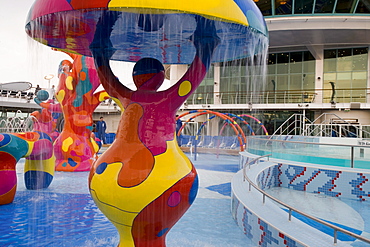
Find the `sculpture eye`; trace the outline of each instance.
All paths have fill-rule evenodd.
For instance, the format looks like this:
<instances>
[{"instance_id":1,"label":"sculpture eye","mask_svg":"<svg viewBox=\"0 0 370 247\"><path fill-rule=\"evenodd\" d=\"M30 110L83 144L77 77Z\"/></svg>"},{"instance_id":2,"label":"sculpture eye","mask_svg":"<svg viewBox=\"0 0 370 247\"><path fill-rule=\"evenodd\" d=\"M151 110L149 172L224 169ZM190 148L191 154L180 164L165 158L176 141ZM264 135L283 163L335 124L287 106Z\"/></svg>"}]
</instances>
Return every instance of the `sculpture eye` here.
<instances>
[{"instance_id":1,"label":"sculpture eye","mask_svg":"<svg viewBox=\"0 0 370 247\"><path fill-rule=\"evenodd\" d=\"M102 174L104 172L108 165L106 162L102 162L104 163L99 164L99 166L97 167L95 172L98 174Z\"/></svg>"}]
</instances>

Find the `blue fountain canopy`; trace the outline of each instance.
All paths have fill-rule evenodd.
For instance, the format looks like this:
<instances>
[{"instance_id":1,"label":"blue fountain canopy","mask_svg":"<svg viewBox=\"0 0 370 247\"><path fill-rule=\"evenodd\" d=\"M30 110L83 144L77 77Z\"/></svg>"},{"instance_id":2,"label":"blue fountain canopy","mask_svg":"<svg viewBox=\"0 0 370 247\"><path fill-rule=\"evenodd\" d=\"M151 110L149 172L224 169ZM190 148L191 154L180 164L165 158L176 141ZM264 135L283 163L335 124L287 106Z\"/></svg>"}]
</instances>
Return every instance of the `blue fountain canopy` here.
<instances>
[{"instance_id":1,"label":"blue fountain canopy","mask_svg":"<svg viewBox=\"0 0 370 247\"><path fill-rule=\"evenodd\" d=\"M126 3L145 2L154 2L149 0L135 1L115 1L101 0L97 2L109 2L108 6L98 6L96 2L94 6L86 8L87 0L79 0L85 4L76 5L64 0L37 0L30 11L26 27L26 31L30 37L48 46L83 55L92 56L89 47L98 34L99 27L102 16L110 12L119 13L112 28L108 42L115 51L111 59L115 60L135 62L144 57L156 58L165 64L187 64L191 63L195 54L195 49L190 39L196 27L195 16L200 15L214 21L217 33L221 41L213 57L212 62L228 61L247 57L260 52L259 47L267 43L267 29L263 17L253 1L239 0L231 1L230 6L239 8L234 17L230 17L219 14L220 10L207 10L194 13L197 9L191 9L187 12L180 9L180 5L170 6L166 9L140 8ZM159 0L160 3L169 2L168 0ZM128 7L123 7L121 2L125 2ZM170 10L171 6L177 10ZM229 16L233 15L227 12Z\"/></svg>"}]
</instances>

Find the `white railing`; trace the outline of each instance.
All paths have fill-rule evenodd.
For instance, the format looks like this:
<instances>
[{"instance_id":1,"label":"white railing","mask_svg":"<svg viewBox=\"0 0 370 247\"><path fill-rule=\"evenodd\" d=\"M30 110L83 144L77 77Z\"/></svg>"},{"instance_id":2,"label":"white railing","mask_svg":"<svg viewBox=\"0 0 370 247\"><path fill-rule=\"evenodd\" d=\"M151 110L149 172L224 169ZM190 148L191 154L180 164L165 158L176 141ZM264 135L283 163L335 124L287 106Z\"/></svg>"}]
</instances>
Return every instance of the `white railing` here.
<instances>
[{"instance_id":1,"label":"white railing","mask_svg":"<svg viewBox=\"0 0 370 247\"><path fill-rule=\"evenodd\" d=\"M265 203L265 199L266 197L287 208L289 212L288 215L288 220L290 223L292 216L292 212L295 212L303 216L332 229L334 233L333 236L333 241L334 245L336 245L338 241L337 236L337 232L341 232L347 235L362 241L370 244L370 239L364 237L332 224L313 216L295 208L284 202L270 195L260 188L254 183L250 179L247 174L247 167L250 169L251 164L254 164L256 161L261 159L267 157L271 156L271 154L266 154L268 155L261 156L254 159L245 164L243 168L243 181L247 181L249 184L249 191L251 191L251 187L255 188L258 192L262 194L262 199L263 203Z\"/></svg>"}]
</instances>

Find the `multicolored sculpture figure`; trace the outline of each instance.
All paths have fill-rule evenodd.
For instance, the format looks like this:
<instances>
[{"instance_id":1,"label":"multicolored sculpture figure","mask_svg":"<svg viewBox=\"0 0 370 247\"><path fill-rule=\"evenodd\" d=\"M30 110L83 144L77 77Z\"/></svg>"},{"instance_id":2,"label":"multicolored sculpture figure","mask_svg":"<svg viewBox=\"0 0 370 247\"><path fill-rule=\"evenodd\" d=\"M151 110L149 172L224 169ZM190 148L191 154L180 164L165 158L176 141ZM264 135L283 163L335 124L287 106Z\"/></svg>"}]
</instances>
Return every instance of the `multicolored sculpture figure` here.
<instances>
[{"instance_id":1,"label":"multicolored sculpture figure","mask_svg":"<svg viewBox=\"0 0 370 247\"><path fill-rule=\"evenodd\" d=\"M53 109L52 107L42 108L41 111L36 111L30 114L34 117L33 120L38 120L33 122L33 131L41 131L47 133L51 137L53 142L55 141L60 134L57 129L58 120L61 116L61 112L60 108L54 99L49 99L49 93L45 90L40 90L36 95L34 99L35 103L49 106L53 105L57 106Z\"/></svg>"},{"instance_id":2,"label":"multicolored sculpture figure","mask_svg":"<svg viewBox=\"0 0 370 247\"><path fill-rule=\"evenodd\" d=\"M122 85L111 71L109 61L112 54L109 48L92 48L93 53L99 75L103 85L109 94L121 100L125 109L120 122L115 141L109 149L100 156L90 173L90 189L92 196L100 209L116 226L120 234L120 246L164 246L166 234L192 204L197 193L198 185L198 180L195 168L186 156L180 151L175 138L175 128L174 121L177 110L202 81L210 64L212 54L219 42L214 26L204 18L198 18L198 27L204 27L209 26L209 33L205 34L200 28L195 31L191 39L197 52L193 62L185 75L172 87L164 91L157 92L164 80L164 67L157 59L145 58L139 60L133 68L133 77L137 90L133 91ZM114 24L114 20L103 20ZM105 18L115 18L113 14ZM109 33L102 36L110 38ZM106 26L97 26L101 28Z\"/></svg>"},{"instance_id":3,"label":"multicolored sculpture figure","mask_svg":"<svg viewBox=\"0 0 370 247\"><path fill-rule=\"evenodd\" d=\"M0 164L0 205L11 203L14 199L16 192L17 181L16 170L16 165L20 158L25 157L26 159L24 171L24 178L26 189L41 189L49 187L53 179L54 173L55 159L53 153L53 142L51 135L55 130L55 119L49 111L43 108L41 112L36 111L32 113L34 125L33 132L17 133L0 133L0 160L2 161Z\"/></svg>"},{"instance_id":4,"label":"multicolored sculpture figure","mask_svg":"<svg viewBox=\"0 0 370 247\"><path fill-rule=\"evenodd\" d=\"M96 153L99 148L94 138L92 138L92 126L93 122L92 115L97 106L104 100L109 98L108 94L104 91L96 92L94 91L101 85L95 69L93 58L65 52L73 59L73 63L67 60L63 60L60 65L59 72L59 83L55 95L60 104L56 104L45 102L36 102L42 107L50 110L54 112L63 112L64 120L64 127L54 144L54 151L56 158L56 171L89 171L96 157Z\"/></svg>"},{"instance_id":5,"label":"multicolored sculpture figure","mask_svg":"<svg viewBox=\"0 0 370 247\"><path fill-rule=\"evenodd\" d=\"M116 226L120 235L120 246L165 246L165 238L170 229L185 212L196 197L198 181L195 169L189 160L178 147L175 135L175 115L177 110L203 80L211 63L248 57L267 49L267 31L263 17L254 3L246 0L204 1L190 0L186 1L118 0L81 0L77 1L59 0L37 0L32 8L26 28L27 33L33 38L44 44L85 55L93 55L101 82L107 92L120 101L125 109L122 116L114 143L95 163L90 173L89 182L91 194L99 208ZM120 83L111 70L108 60L116 60L137 62L132 73L137 90L131 90ZM162 63L173 64L191 64L187 72L175 85L164 91L157 91L164 79L164 71Z\"/></svg>"},{"instance_id":6,"label":"multicolored sculpture figure","mask_svg":"<svg viewBox=\"0 0 370 247\"><path fill-rule=\"evenodd\" d=\"M30 154L26 156L26 160L25 164L24 173L25 184L27 189L38 189L47 188L51 183L54 175L55 167L55 157L53 151L53 144L55 139L58 135L58 132L56 130L56 125L59 115L52 113L46 109L42 109L41 111L36 111L30 114L33 116L33 133L39 136L38 140L32 143L32 150Z\"/></svg>"},{"instance_id":7,"label":"multicolored sculpture figure","mask_svg":"<svg viewBox=\"0 0 370 247\"><path fill-rule=\"evenodd\" d=\"M0 136L0 158L2 161L0 164L0 205L8 204L13 202L16 193L17 181L16 169L16 165L20 158L27 156L31 153L32 149L32 145L39 137L32 134L20 137L16 134L10 134L2 133Z\"/></svg>"}]
</instances>

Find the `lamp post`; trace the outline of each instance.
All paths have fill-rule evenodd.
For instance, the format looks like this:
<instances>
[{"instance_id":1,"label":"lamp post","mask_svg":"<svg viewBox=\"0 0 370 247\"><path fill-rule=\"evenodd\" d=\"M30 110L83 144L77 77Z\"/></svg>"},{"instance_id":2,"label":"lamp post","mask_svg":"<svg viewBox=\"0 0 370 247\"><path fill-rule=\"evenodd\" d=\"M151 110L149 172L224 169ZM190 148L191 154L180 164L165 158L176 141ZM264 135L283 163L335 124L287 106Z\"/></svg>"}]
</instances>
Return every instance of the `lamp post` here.
<instances>
[{"instance_id":1,"label":"lamp post","mask_svg":"<svg viewBox=\"0 0 370 247\"><path fill-rule=\"evenodd\" d=\"M50 89L50 80L55 76L53 74L49 74L43 77L45 78L43 79L48 80L48 89Z\"/></svg>"}]
</instances>

